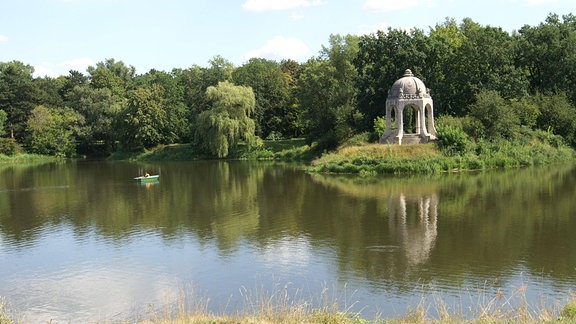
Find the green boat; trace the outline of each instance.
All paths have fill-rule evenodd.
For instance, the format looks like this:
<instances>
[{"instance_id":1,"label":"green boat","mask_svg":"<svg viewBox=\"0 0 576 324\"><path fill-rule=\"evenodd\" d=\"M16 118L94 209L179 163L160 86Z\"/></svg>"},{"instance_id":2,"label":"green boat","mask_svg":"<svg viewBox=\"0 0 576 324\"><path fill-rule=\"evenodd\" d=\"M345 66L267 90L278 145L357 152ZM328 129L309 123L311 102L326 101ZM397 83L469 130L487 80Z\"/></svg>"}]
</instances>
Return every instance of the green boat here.
<instances>
[{"instance_id":1,"label":"green boat","mask_svg":"<svg viewBox=\"0 0 576 324\"><path fill-rule=\"evenodd\" d=\"M159 181L159 179L160 175L150 175L146 176L147 175L143 176L136 177L133 179L139 182L155 182Z\"/></svg>"}]
</instances>

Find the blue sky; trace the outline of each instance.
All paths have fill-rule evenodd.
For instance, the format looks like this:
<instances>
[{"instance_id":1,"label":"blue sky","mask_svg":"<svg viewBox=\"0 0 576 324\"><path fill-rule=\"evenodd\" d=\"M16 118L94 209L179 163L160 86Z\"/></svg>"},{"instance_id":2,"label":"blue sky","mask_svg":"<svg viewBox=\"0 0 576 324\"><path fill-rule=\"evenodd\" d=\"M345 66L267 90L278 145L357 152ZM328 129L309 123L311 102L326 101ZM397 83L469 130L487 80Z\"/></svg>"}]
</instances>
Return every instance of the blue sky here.
<instances>
[{"instance_id":1,"label":"blue sky","mask_svg":"<svg viewBox=\"0 0 576 324\"><path fill-rule=\"evenodd\" d=\"M139 74L148 72L152 68L169 71L173 68L187 68L193 65L206 66L212 57L219 55L239 66L253 56L277 60L289 58L302 62L318 54L323 44L327 46L329 34L367 34L379 29L416 27L427 31L450 16L459 22L468 17L481 24L501 27L509 32L520 29L524 25L537 25L545 20L549 13L564 15L576 11L576 0L358 0L352 1L336 0L119 0L0 0L0 62L18 60L35 67L35 76L67 75L71 68L85 73L87 66L112 58L134 66Z\"/></svg>"}]
</instances>

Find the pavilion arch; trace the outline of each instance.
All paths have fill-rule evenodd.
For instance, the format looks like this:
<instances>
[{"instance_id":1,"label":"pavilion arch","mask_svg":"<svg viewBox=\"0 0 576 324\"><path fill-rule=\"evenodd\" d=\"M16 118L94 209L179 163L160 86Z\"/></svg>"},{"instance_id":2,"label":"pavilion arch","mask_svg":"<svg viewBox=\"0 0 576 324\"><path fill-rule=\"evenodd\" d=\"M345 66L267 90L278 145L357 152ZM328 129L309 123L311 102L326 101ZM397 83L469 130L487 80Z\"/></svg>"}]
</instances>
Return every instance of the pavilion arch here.
<instances>
[{"instance_id":1,"label":"pavilion arch","mask_svg":"<svg viewBox=\"0 0 576 324\"><path fill-rule=\"evenodd\" d=\"M380 139L380 143L397 144L427 143L436 139L436 130L434 124L433 102L429 91L421 80L413 75L411 70L407 69L403 77L395 82L389 91L386 103L386 128L384 133ZM414 133L409 133L404 131L404 117L406 109L414 109ZM394 117L395 127L392 126L392 115L394 113Z\"/></svg>"}]
</instances>

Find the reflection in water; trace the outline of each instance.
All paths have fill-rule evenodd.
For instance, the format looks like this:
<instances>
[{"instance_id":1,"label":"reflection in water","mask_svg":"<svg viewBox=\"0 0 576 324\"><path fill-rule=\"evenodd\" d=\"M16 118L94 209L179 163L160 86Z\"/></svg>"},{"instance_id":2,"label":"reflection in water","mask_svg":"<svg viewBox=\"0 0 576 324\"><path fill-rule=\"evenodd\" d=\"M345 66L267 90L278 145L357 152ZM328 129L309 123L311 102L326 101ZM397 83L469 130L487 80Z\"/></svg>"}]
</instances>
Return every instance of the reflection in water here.
<instances>
[{"instance_id":1,"label":"reflection in water","mask_svg":"<svg viewBox=\"0 0 576 324\"><path fill-rule=\"evenodd\" d=\"M294 168L263 163L199 161L182 163L163 163L162 181L148 186L134 185L132 178L139 170L150 166L130 163L76 162L29 166L0 166L0 292L31 322L54 320L68 321L122 319L140 311L148 303L161 304L184 285L191 284L207 292L214 312L232 311L243 306L238 288L259 285L268 288L288 282L298 291L323 291L313 283L337 284L357 291L355 297L364 312L404 312L408 298L419 297L422 285L435 286L448 295L460 294L463 289L495 281L501 290L512 289L520 282L529 283L530 291L548 296L563 296L576 281L574 266L576 262L576 218L572 212L576 183L575 166L438 175L429 177L387 177L364 179L346 176L307 174Z\"/></svg>"},{"instance_id":2,"label":"reflection in water","mask_svg":"<svg viewBox=\"0 0 576 324\"><path fill-rule=\"evenodd\" d=\"M390 230L394 233L398 233L408 261L412 265L417 265L426 262L434 245L437 234L437 207L438 201L436 196L407 196L402 194L397 197L388 196Z\"/></svg>"}]
</instances>

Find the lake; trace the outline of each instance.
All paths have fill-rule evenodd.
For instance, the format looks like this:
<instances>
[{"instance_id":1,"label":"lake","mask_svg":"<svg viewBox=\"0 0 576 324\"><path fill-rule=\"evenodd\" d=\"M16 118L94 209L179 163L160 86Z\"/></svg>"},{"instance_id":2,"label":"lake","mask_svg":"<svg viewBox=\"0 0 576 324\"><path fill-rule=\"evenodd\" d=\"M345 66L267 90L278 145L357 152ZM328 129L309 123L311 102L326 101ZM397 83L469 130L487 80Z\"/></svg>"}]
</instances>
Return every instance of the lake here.
<instances>
[{"instance_id":1,"label":"lake","mask_svg":"<svg viewBox=\"0 0 576 324\"><path fill-rule=\"evenodd\" d=\"M564 303L576 285L576 165L418 176L385 176L373 178L305 173L298 166L259 162L192 161L151 164L121 162L73 161L38 165L0 165L0 296L5 297L11 314L23 323L121 321L148 317L153 312L200 300L206 303L206 309L217 314L231 314L249 307L262 297L273 299L280 295L320 305L327 299L340 304L343 311L357 312L366 319L400 316L422 303L436 304L439 300L449 308L471 314L492 302L513 307L526 301L536 309ZM158 183L138 184L131 179L144 172L161 173ZM436 315L432 305L430 317Z\"/></svg>"}]
</instances>

